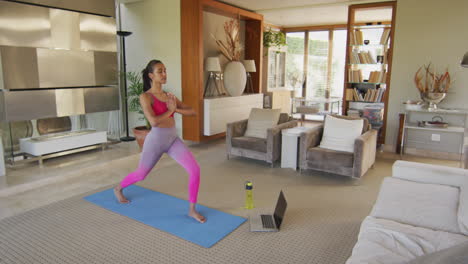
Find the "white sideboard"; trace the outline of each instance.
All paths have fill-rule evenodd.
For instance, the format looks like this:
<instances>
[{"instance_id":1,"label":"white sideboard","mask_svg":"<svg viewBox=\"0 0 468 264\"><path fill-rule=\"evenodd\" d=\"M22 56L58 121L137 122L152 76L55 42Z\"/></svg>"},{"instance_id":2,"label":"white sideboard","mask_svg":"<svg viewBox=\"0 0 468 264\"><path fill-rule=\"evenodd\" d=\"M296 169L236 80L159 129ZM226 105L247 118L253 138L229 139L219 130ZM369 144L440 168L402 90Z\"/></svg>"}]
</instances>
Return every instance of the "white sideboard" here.
<instances>
[{"instance_id":1,"label":"white sideboard","mask_svg":"<svg viewBox=\"0 0 468 264\"><path fill-rule=\"evenodd\" d=\"M251 108L263 108L263 94L250 94L234 97L224 97L208 98L204 99L204 135L209 136L225 132L226 130L226 124L248 118L250 113Z\"/></svg>"},{"instance_id":2,"label":"white sideboard","mask_svg":"<svg viewBox=\"0 0 468 264\"><path fill-rule=\"evenodd\" d=\"M402 153L414 149L426 150L438 152L453 153L459 154L460 158L462 158L465 135L465 131L467 128L467 122L468 112L465 110L447 110L441 109L433 111L429 111L425 108L420 110L407 110L403 130L403 139L401 143ZM439 128L420 126L417 122L426 121L430 121L436 116L449 124L447 128Z\"/></svg>"},{"instance_id":3,"label":"white sideboard","mask_svg":"<svg viewBox=\"0 0 468 264\"><path fill-rule=\"evenodd\" d=\"M63 133L50 134L37 137L20 139L20 151L26 153L36 156L39 156L82 147L100 144L107 142L107 135L106 131L81 130L82 131L74 131Z\"/></svg>"}]
</instances>

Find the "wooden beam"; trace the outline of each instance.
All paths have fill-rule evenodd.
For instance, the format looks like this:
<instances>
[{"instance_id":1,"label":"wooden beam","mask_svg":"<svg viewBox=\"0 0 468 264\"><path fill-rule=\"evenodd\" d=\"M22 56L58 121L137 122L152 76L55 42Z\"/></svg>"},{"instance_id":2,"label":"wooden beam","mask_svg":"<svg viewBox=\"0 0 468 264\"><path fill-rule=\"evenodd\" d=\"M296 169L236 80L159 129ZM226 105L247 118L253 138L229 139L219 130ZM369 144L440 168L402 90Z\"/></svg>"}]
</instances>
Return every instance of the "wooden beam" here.
<instances>
[{"instance_id":1,"label":"wooden beam","mask_svg":"<svg viewBox=\"0 0 468 264\"><path fill-rule=\"evenodd\" d=\"M325 93L325 98L330 98L331 90L332 75L333 57L333 44L334 34L334 30L331 29L327 32L329 32L328 47L328 55L327 74L327 83ZM325 111L329 110L329 104L325 104Z\"/></svg>"},{"instance_id":2,"label":"wooden beam","mask_svg":"<svg viewBox=\"0 0 468 264\"><path fill-rule=\"evenodd\" d=\"M252 59L255 61L256 69L256 73L251 73L254 93L261 93L262 87L262 74L263 42L263 21L252 20L248 20L245 24L245 59Z\"/></svg>"},{"instance_id":3,"label":"wooden beam","mask_svg":"<svg viewBox=\"0 0 468 264\"><path fill-rule=\"evenodd\" d=\"M275 25L274 24L266 23L264 21L264 28L268 28L275 29L280 31L284 31L284 27Z\"/></svg>"},{"instance_id":4,"label":"wooden beam","mask_svg":"<svg viewBox=\"0 0 468 264\"><path fill-rule=\"evenodd\" d=\"M335 29L346 29L347 25L345 24L339 24L335 25L327 25L311 26L291 27L284 27L283 31L286 32L293 32L312 31L317 31Z\"/></svg>"},{"instance_id":5,"label":"wooden beam","mask_svg":"<svg viewBox=\"0 0 468 264\"><path fill-rule=\"evenodd\" d=\"M204 11L207 11L221 15L238 18L236 17L240 16L241 19L248 20L262 20L263 22L263 15L256 13L251 12L246 10L213 0L200 0Z\"/></svg>"},{"instance_id":6,"label":"wooden beam","mask_svg":"<svg viewBox=\"0 0 468 264\"><path fill-rule=\"evenodd\" d=\"M383 101L385 102L384 107L384 113L382 131L378 140L379 144L385 144L386 130L387 119L388 113L388 104L391 85L392 59L393 61L393 49L395 41L394 34L395 36L395 31L396 27L395 26L397 6L397 1L391 2L383 2L392 7L392 18L390 36L390 45L389 49L387 53L387 59L388 57L387 64L388 66L386 80L386 86L387 88L385 93L383 96Z\"/></svg>"},{"instance_id":7,"label":"wooden beam","mask_svg":"<svg viewBox=\"0 0 468 264\"><path fill-rule=\"evenodd\" d=\"M313 31L334 30L344 29L342 30L347 29L347 24L336 24L332 25L318 25L310 26L290 27L283 27L282 31L287 32L292 32ZM384 22L379 22L383 25L391 25L391 21L382 21ZM356 23L353 25L366 25L366 23ZM378 22L373 22L371 23L375 24Z\"/></svg>"},{"instance_id":8,"label":"wooden beam","mask_svg":"<svg viewBox=\"0 0 468 264\"><path fill-rule=\"evenodd\" d=\"M302 93L302 97L306 97L307 89L308 68L308 63L309 43L308 39L309 37L309 33L310 32L306 31L304 33L304 54L303 63L303 82Z\"/></svg>"},{"instance_id":9,"label":"wooden beam","mask_svg":"<svg viewBox=\"0 0 468 264\"><path fill-rule=\"evenodd\" d=\"M196 116L183 116L183 139L199 142L202 129L203 101L203 49L202 30L203 20L202 12L199 0L181 0L181 55L182 77L182 101L193 108L197 114Z\"/></svg>"}]
</instances>

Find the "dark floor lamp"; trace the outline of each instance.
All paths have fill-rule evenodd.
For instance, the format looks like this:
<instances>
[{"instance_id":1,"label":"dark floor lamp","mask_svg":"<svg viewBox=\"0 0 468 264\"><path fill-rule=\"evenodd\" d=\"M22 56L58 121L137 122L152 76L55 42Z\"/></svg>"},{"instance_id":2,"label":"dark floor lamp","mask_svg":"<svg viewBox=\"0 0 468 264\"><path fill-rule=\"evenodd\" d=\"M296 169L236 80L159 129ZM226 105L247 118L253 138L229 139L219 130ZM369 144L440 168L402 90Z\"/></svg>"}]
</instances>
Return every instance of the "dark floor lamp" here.
<instances>
[{"instance_id":1,"label":"dark floor lamp","mask_svg":"<svg viewBox=\"0 0 468 264\"><path fill-rule=\"evenodd\" d=\"M122 141L132 141L136 138L129 136L129 127L128 112L128 108L127 103L128 105L127 90L127 86L126 69L126 65L125 44L125 37L126 37L132 34L132 32L124 31L117 31L117 34L120 38L122 46L123 56L121 66L124 79L123 81L124 93L124 100L125 116L126 132L126 136L119 139Z\"/></svg>"}]
</instances>

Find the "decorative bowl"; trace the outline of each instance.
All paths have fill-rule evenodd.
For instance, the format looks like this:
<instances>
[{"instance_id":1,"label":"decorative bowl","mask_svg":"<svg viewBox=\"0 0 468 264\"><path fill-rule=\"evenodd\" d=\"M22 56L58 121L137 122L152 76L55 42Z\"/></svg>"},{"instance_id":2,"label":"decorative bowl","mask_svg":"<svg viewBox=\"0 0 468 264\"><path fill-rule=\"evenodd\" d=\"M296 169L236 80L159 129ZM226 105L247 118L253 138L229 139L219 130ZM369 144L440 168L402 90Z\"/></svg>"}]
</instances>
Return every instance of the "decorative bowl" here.
<instances>
[{"instance_id":1,"label":"decorative bowl","mask_svg":"<svg viewBox=\"0 0 468 264\"><path fill-rule=\"evenodd\" d=\"M437 110L437 104L438 104L446 97L446 93L439 93L427 92L423 92L425 93L421 93L421 99L429 104L428 110L430 111Z\"/></svg>"}]
</instances>

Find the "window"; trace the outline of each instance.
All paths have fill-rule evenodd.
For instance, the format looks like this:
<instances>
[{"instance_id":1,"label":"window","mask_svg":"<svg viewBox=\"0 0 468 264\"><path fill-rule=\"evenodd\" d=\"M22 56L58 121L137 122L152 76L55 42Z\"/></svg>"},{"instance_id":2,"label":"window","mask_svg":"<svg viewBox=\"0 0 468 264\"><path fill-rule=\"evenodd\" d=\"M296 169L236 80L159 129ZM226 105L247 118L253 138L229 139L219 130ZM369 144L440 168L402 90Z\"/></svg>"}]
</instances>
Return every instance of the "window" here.
<instances>
[{"instance_id":1,"label":"window","mask_svg":"<svg viewBox=\"0 0 468 264\"><path fill-rule=\"evenodd\" d=\"M325 94L328 87L328 71L329 37L329 31L314 31L308 33L308 63L306 83L306 92L305 97L310 98L325 98Z\"/></svg>"},{"instance_id":2,"label":"window","mask_svg":"<svg viewBox=\"0 0 468 264\"><path fill-rule=\"evenodd\" d=\"M295 97L319 98L342 97L343 91L346 47L346 30L340 29L326 29L320 30L297 32L290 32L286 33L288 48L288 52L286 68L288 87L293 88L295 92ZM308 67L303 67L305 63Z\"/></svg>"},{"instance_id":3,"label":"window","mask_svg":"<svg viewBox=\"0 0 468 264\"><path fill-rule=\"evenodd\" d=\"M295 32L286 34L287 42L286 70L287 87L293 90L296 97L301 97L302 95L303 84L304 56L305 32Z\"/></svg>"}]
</instances>

